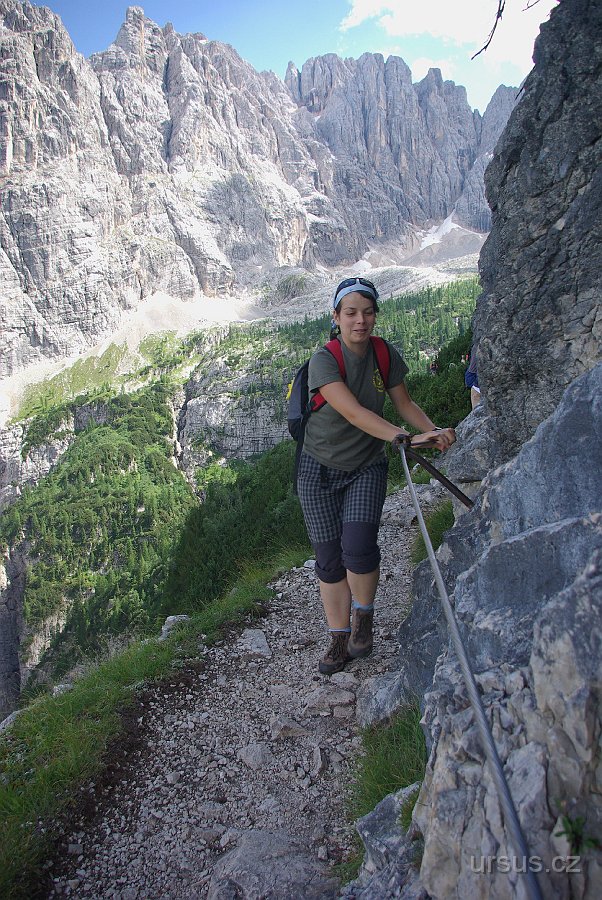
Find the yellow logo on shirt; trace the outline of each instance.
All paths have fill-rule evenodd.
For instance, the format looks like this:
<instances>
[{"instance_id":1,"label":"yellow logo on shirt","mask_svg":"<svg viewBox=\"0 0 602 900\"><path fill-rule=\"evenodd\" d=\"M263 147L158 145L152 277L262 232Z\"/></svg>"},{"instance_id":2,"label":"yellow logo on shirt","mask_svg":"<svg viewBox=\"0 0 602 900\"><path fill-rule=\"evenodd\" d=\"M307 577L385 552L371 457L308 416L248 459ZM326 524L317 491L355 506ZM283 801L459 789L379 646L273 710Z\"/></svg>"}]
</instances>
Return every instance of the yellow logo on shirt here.
<instances>
[{"instance_id":1,"label":"yellow logo on shirt","mask_svg":"<svg viewBox=\"0 0 602 900\"><path fill-rule=\"evenodd\" d=\"M385 392L385 387L384 382L381 374L378 368L375 368L373 376L373 385L378 392Z\"/></svg>"}]
</instances>

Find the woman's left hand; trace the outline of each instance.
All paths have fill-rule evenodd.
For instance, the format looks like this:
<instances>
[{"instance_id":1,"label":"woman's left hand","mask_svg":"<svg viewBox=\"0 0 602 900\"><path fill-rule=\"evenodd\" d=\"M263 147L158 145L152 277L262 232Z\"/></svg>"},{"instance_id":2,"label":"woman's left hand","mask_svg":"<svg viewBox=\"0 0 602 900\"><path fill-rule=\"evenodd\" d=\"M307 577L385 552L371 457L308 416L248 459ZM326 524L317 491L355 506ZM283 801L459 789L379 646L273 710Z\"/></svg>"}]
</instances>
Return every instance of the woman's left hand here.
<instances>
[{"instance_id":1,"label":"woman's left hand","mask_svg":"<svg viewBox=\"0 0 602 900\"><path fill-rule=\"evenodd\" d=\"M452 428L445 428L443 429L437 429L413 436L417 450L421 443L427 443L434 444L436 448L442 452L448 449L456 440L455 430Z\"/></svg>"}]
</instances>

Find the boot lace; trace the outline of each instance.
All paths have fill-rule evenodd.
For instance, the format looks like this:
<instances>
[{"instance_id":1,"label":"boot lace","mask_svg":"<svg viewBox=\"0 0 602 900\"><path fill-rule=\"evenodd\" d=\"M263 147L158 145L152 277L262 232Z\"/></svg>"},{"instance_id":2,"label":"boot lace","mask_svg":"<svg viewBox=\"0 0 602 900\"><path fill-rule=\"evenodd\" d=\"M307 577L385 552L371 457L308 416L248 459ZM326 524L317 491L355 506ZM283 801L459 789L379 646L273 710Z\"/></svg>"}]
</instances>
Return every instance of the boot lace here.
<instances>
[{"instance_id":1,"label":"boot lace","mask_svg":"<svg viewBox=\"0 0 602 900\"><path fill-rule=\"evenodd\" d=\"M346 632L333 634L331 646L327 655L333 659L338 659L346 655L347 644L349 636Z\"/></svg>"}]
</instances>

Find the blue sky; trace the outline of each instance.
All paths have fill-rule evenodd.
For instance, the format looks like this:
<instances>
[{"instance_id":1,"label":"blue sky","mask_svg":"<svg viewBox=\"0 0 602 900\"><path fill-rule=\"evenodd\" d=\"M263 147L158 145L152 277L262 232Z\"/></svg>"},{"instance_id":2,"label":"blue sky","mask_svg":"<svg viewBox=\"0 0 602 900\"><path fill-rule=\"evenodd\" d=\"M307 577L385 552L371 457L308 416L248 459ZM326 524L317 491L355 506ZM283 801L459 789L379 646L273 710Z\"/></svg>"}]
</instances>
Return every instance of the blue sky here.
<instances>
[{"instance_id":1,"label":"blue sky","mask_svg":"<svg viewBox=\"0 0 602 900\"><path fill-rule=\"evenodd\" d=\"M147 16L161 26L170 21L178 33L202 32L209 38L229 43L258 70L270 69L283 78L290 59L299 67L310 57L332 52L344 57L358 57L366 51L400 55L412 69L414 81L424 77L429 66L439 66L444 77L467 87L469 104L482 112L498 84L518 85L530 69L533 43L542 22L558 0L506 0L506 10L492 44L486 53L471 61L470 57L484 44L495 17L498 0L298 0L161 0L150 0L141 4ZM85 55L106 49L114 39L125 16L128 0L105 0L99 3L82 0L51 0L45 4L60 15L78 50Z\"/></svg>"}]
</instances>

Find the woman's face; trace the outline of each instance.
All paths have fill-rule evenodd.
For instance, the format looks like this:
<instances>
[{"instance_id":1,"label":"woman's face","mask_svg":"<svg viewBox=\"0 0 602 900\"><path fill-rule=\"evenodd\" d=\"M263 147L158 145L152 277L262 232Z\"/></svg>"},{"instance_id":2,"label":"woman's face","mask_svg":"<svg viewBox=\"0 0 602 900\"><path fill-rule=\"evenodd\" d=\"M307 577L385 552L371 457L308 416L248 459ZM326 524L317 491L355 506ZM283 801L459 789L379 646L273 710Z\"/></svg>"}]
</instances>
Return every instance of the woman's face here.
<instances>
[{"instance_id":1,"label":"woman's face","mask_svg":"<svg viewBox=\"0 0 602 900\"><path fill-rule=\"evenodd\" d=\"M351 349L362 350L368 343L374 327L376 315L373 302L370 298L358 292L353 292L343 297L334 314L334 320L340 329L343 342Z\"/></svg>"}]
</instances>

